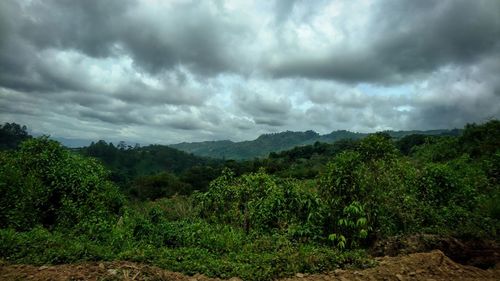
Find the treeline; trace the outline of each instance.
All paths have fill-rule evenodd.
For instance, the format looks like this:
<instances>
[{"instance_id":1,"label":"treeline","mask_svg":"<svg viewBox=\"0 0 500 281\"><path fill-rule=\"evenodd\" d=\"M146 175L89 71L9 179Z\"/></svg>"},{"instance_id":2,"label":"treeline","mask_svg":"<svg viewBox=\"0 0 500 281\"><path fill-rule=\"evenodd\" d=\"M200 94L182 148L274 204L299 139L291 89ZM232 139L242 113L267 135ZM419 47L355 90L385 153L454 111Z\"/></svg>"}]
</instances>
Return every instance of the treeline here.
<instances>
[{"instance_id":1,"label":"treeline","mask_svg":"<svg viewBox=\"0 0 500 281\"><path fill-rule=\"evenodd\" d=\"M297 146L311 145L317 142L324 143L333 143L337 141L347 139L358 140L367 136L369 134L340 130L334 131L328 134L322 135L310 130L303 132L297 132L289 131L260 135L256 140L237 142L233 142L228 140L218 141L212 141L172 144L171 147L200 156L210 157L223 159L242 160L250 160L257 157L258 158L267 157L269 153L289 150ZM453 136L457 136L461 133L459 129L452 129L452 130L402 131L384 131L383 133L388 135L395 139L399 139L408 135L416 134L430 136L442 136L446 135Z\"/></svg>"},{"instance_id":2,"label":"treeline","mask_svg":"<svg viewBox=\"0 0 500 281\"><path fill-rule=\"evenodd\" d=\"M298 146L289 150L278 152L271 152L268 157L236 161L201 157L162 145L150 145L142 147L137 144L132 146L122 142L115 144L101 140L92 143L88 146L74 150L85 156L93 157L101 161L110 172L109 179L118 185L123 192L132 199L147 200L152 200L177 194L188 195L195 191L207 191L210 182L219 176L224 168L230 168L237 176L263 169L268 173L282 178L313 179L326 170L326 165L334 156L344 151L355 151L359 149L360 139L365 135L354 135L347 131L338 131L321 137L329 140L334 137L339 140L332 143L321 142L317 141L313 144ZM422 131L418 134L407 134L412 131L387 131L376 134L392 141L401 154L407 156L412 156L417 148L425 144L460 141L461 151L466 145L475 141L469 135L475 125L468 125L466 135L460 136L462 130L455 129L451 130ZM14 123L5 123L0 129L0 149L14 149L22 141L32 137L26 132L27 127ZM260 136L257 140L267 140L271 141L278 136L283 142L287 142L290 138L298 138L309 139L320 136L311 130L303 133L287 132ZM449 152L450 148L458 149L456 143L449 146L445 144L442 151L434 151L435 158L444 153L451 153L450 157L456 156L459 151ZM286 143L279 143L281 147L286 147ZM491 131L485 134L493 135ZM249 146L254 142L248 142Z\"/></svg>"},{"instance_id":3,"label":"treeline","mask_svg":"<svg viewBox=\"0 0 500 281\"><path fill-rule=\"evenodd\" d=\"M14 123L7 123L3 124L0 124L0 150L16 149L21 142L32 137L27 131L27 127L24 125L22 126L18 124Z\"/></svg>"},{"instance_id":4,"label":"treeline","mask_svg":"<svg viewBox=\"0 0 500 281\"><path fill-rule=\"evenodd\" d=\"M499 239L500 221L500 121L493 120L483 124L468 124L460 136L432 136L410 135L394 141L388 133L376 133L359 140L344 140L330 144L318 143L272 154L267 158L241 162L202 159L158 146L144 147L127 147L100 142L78 151L71 151L46 137L28 138L13 149L0 151L0 236L0 259L10 262L42 264L72 262L86 260L129 260L149 263L168 269L192 274L199 273L226 278L238 276L246 280L268 280L301 272L320 272L346 266L364 267L372 264L364 251L377 240L393 236L426 233L451 236L462 239ZM203 170L201 179L208 181L197 190L182 175L196 168L212 170L213 181L208 179L209 170ZM169 153L186 158L185 164L168 162ZM128 180L116 180L117 173L129 169Z\"/></svg>"},{"instance_id":5,"label":"treeline","mask_svg":"<svg viewBox=\"0 0 500 281\"><path fill-rule=\"evenodd\" d=\"M77 150L82 155L99 159L111 171L110 178L115 183L130 197L142 200L152 200L177 194L184 195L190 195L194 190L205 191L208 187L208 183L219 175L223 165L223 161L214 159L199 157L163 145L133 146L127 146L123 142L116 145L101 140L88 146Z\"/></svg>"}]
</instances>

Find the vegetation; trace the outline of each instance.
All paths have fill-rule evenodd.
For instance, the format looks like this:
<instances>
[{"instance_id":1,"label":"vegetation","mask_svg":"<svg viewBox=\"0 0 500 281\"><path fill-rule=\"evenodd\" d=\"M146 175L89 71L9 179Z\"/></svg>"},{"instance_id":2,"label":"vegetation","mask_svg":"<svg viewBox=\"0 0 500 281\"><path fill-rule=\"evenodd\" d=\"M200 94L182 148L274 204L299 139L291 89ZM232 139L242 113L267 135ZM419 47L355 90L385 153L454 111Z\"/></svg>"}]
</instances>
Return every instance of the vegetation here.
<instances>
[{"instance_id":1,"label":"vegetation","mask_svg":"<svg viewBox=\"0 0 500 281\"><path fill-rule=\"evenodd\" d=\"M258 157L264 157L273 152L279 152L291 149L298 146L305 146L313 144L316 142L327 143L331 144L341 140L358 140L367 136L367 134L347 131L345 130L339 130L324 135L320 135L314 131L296 132L287 131L285 132L261 135L257 139L250 141L234 142L226 140L218 141L211 141L188 143L182 143L171 145L171 147L197 155L207 157L238 160L249 160ZM433 135L446 135L455 136L459 135L460 130L456 129L452 130L409 131L389 131L383 132L392 137L399 139L405 136L415 134L430 136Z\"/></svg>"},{"instance_id":2,"label":"vegetation","mask_svg":"<svg viewBox=\"0 0 500 281\"><path fill-rule=\"evenodd\" d=\"M122 142L117 145L100 140L85 147L76 150L82 155L99 159L105 167L111 171L109 179L116 183L124 193L133 198L141 200L153 200L158 198L171 196L177 193L182 194L189 194L196 190L205 191L210 181L216 178L222 169L223 161L219 160L199 157L162 145L152 145L141 147L139 145L129 146Z\"/></svg>"},{"instance_id":3,"label":"vegetation","mask_svg":"<svg viewBox=\"0 0 500 281\"><path fill-rule=\"evenodd\" d=\"M14 123L6 123L0 126L0 150L13 149L17 148L18 145L23 141L31 137L27 131L27 127Z\"/></svg>"},{"instance_id":4,"label":"vegetation","mask_svg":"<svg viewBox=\"0 0 500 281\"><path fill-rule=\"evenodd\" d=\"M46 137L28 138L20 144L0 152L0 258L8 262L33 264L66 263L87 260L127 260L150 263L164 268L189 274L200 273L224 278L238 276L246 280L267 280L300 272L318 272L347 266L364 267L372 264L365 251L375 240L395 235L421 233L445 234L464 239L497 239L500 228L500 195L499 180L500 158L500 121L492 120L482 125L468 124L459 136L436 135L432 136L410 135L395 140L386 132L369 135L359 140L344 140L330 144L318 142L286 151L271 153L268 158L241 162L206 159L158 146L127 147L99 142L79 151L71 151Z\"/></svg>"}]
</instances>

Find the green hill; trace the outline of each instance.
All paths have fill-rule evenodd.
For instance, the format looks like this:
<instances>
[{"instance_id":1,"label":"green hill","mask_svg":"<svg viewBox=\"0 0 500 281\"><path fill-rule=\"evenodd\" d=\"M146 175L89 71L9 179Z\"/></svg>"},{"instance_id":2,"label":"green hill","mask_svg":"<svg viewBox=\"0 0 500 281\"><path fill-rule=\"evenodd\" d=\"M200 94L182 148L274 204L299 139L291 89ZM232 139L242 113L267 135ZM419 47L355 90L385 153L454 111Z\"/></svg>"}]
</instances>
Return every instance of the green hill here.
<instances>
[{"instance_id":1,"label":"green hill","mask_svg":"<svg viewBox=\"0 0 500 281\"><path fill-rule=\"evenodd\" d=\"M258 157L265 157L272 152L278 152L291 149L297 146L309 145L316 142L333 143L339 140L348 139L360 139L368 135L364 133L352 132L345 130L334 131L328 134L322 135L310 130L303 132L299 132L287 131L278 133L266 134L261 135L257 139L249 141L235 142L228 140L196 142L189 143L185 142L169 146L199 156L226 159L243 160ZM413 134L432 135L458 135L460 130L455 129L453 130L437 130L419 131L415 130L409 131L383 131L392 137L398 139L405 136Z\"/></svg>"}]
</instances>

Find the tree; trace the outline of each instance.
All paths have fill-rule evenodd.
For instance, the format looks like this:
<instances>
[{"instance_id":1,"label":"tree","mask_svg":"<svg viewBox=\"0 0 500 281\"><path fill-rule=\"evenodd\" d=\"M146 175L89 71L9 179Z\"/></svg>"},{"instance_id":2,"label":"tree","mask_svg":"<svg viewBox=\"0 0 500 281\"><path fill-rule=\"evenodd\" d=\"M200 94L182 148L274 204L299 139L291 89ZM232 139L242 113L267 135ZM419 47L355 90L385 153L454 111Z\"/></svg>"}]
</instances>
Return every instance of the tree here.
<instances>
[{"instance_id":1,"label":"tree","mask_svg":"<svg viewBox=\"0 0 500 281\"><path fill-rule=\"evenodd\" d=\"M500 150L500 120L492 120L482 125L470 124L466 125L462 135L459 139L459 143L463 151L467 153L472 157L477 158L484 155L492 155Z\"/></svg>"},{"instance_id":2,"label":"tree","mask_svg":"<svg viewBox=\"0 0 500 281\"><path fill-rule=\"evenodd\" d=\"M359 145L358 149L364 161L392 158L397 155L397 150L389 135L385 133L375 133L377 134L372 134L362 139Z\"/></svg>"},{"instance_id":3,"label":"tree","mask_svg":"<svg viewBox=\"0 0 500 281\"><path fill-rule=\"evenodd\" d=\"M396 146L398 147L402 154L407 155L409 155L414 147L417 146L425 144L426 140L427 140L428 136L423 135L419 134L412 134L403 137L396 142Z\"/></svg>"},{"instance_id":4,"label":"tree","mask_svg":"<svg viewBox=\"0 0 500 281\"><path fill-rule=\"evenodd\" d=\"M0 227L13 227L19 229L29 229L39 224L49 228L60 227L79 229L88 229L88 227L96 227L96 222L114 218L120 214L124 199L116 187L110 182L106 180L107 172L102 165L92 158L85 158L66 149L57 142L44 137L23 141L18 151L2 155L0 174L0 187L2 195L0 199Z\"/></svg>"},{"instance_id":5,"label":"tree","mask_svg":"<svg viewBox=\"0 0 500 281\"><path fill-rule=\"evenodd\" d=\"M0 125L0 150L13 149L17 148L20 143L25 140L32 137L27 133L27 127L14 123L5 123L4 125Z\"/></svg>"},{"instance_id":6,"label":"tree","mask_svg":"<svg viewBox=\"0 0 500 281\"><path fill-rule=\"evenodd\" d=\"M164 197L170 197L174 195L179 194L185 195L190 193L192 188L190 185L180 181L175 175L167 172L164 172L153 175L147 176L143 176L136 178L132 184L130 192L133 195L142 200L155 200Z\"/></svg>"},{"instance_id":7,"label":"tree","mask_svg":"<svg viewBox=\"0 0 500 281\"><path fill-rule=\"evenodd\" d=\"M220 177L211 183L208 192L200 194L198 198L201 216L211 221L223 224L227 224L243 228L248 234L251 230L260 232L285 231L295 237L312 238L321 235L322 227L322 217L323 205L317 194L307 191L298 181L282 180L267 174L262 170L256 173L246 174L236 178L230 170L225 169Z\"/></svg>"}]
</instances>

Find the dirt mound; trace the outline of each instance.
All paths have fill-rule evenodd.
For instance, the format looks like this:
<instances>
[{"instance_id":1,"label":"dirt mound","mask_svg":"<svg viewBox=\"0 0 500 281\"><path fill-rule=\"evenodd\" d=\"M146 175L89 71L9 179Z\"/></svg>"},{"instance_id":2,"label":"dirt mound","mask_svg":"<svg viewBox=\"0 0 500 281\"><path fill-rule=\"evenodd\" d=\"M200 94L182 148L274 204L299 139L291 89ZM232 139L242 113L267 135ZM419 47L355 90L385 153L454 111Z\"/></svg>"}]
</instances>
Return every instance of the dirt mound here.
<instances>
[{"instance_id":1,"label":"dirt mound","mask_svg":"<svg viewBox=\"0 0 500 281\"><path fill-rule=\"evenodd\" d=\"M428 253L418 253L395 257L385 257L377 258L378 266L363 270L336 270L330 273L309 275L300 273L292 278L280 279L284 281L357 280L394 280L398 281L405 280L425 281L440 280L500 280L500 268L485 270L471 266L466 266L455 263L440 251L436 250ZM208 281L217 279L208 278L202 275L188 276L163 270L156 267L129 262L104 262L102 263L88 263L38 267L27 265L6 265L0 266L0 280L33 280L38 281L53 280L58 281L71 280L150 280ZM233 281L239 279L233 277Z\"/></svg>"},{"instance_id":2,"label":"dirt mound","mask_svg":"<svg viewBox=\"0 0 500 281\"><path fill-rule=\"evenodd\" d=\"M500 246L495 241L481 240L459 240L453 237L427 234L420 234L409 236L399 236L391 237L387 239L379 241L374 245L371 251L372 256L391 256L404 255L421 252L428 252L436 249L440 250L448 257L461 264L470 265L485 269L493 267L500 262Z\"/></svg>"},{"instance_id":3,"label":"dirt mound","mask_svg":"<svg viewBox=\"0 0 500 281\"><path fill-rule=\"evenodd\" d=\"M298 277L285 279L282 281L289 280L296 280L301 279L305 281L334 280L394 280L398 281L407 280L421 281L444 280L467 280L471 281L480 280L500 280L500 269L496 268L495 269L485 270L471 266L466 266L455 263L438 250L427 253L418 253L395 257L387 257L377 258L379 263L377 267L363 270L336 270L328 274L312 275L304 276L298 273Z\"/></svg>"}]
</instances>

